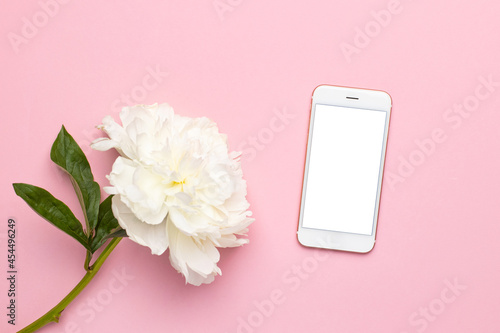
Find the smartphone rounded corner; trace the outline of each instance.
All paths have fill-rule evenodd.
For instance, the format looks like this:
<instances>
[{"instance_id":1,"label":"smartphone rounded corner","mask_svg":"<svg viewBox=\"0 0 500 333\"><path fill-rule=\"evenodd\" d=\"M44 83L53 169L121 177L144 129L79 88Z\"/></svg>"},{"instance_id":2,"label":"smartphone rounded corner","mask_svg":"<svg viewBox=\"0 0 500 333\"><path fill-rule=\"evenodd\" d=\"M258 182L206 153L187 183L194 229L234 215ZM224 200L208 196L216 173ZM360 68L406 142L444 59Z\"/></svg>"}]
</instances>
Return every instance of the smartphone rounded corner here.
<instances>
[{"instance_id":1,"label":"smartphone rounded corner","mask_svg":"<svg viewBox=\"0 0 500 333\"><path fill-rule=\"evenodd\" d=\"M385 103L387 103L391 108L392 106L392 97L387 91L381 90L380 89L380 93L382 93L384 97L385 101Z\"/></svg>"},{"instance_id":2,"label":"smartphone rounded corner","mask_svg":"<svg viewBox=\"0 0 500 333\"><path fill-rule=\"evenodd\" d=\"M301 246L308 247L309 247L306 242L305 243L304 237L302 233L298 231L296 235L297 235L297 240Z\"/></svg>"},{"instance_id":3,"label":"smartphone rounded corner","mask_svg":"<svg viewBox=\"0 0 500 333\"><path fill-rule=\"evenodd\" d=\"M371 241L367 246L367 247L360 250L359 253L364 254L366 254L370 252L374 249L375 243L376 243L374 239L372 243Z\"/></svg>"},{"instance_id":4,"label":"smartphone rounded corner","mask_svg":"<svg viewBox=\"0 0 500 333\"><path fill-rule=\"evenodd\" d=\"M321 84L317 86L313 89L312 96L313 98L318 95L321 91L322 90L324 89L328 89L329 86L324 84Z\"/></svg>"}]
</instances>

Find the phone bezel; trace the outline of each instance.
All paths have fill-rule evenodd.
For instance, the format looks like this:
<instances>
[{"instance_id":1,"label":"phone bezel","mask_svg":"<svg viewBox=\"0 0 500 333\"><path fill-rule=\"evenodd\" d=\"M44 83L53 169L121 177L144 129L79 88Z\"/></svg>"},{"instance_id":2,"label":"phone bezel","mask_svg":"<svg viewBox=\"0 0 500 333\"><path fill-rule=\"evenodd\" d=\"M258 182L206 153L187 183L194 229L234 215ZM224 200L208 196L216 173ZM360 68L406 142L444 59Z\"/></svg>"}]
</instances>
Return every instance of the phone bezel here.
<instances>
[{"instance_id":1,"label":"phone bezel","mask_svg":"<svg viewBox=\"0 0 500 333\"><path fill-rule=\"evenodd\" d=\"M370 252L373 248L375 244L377 230L382 184L389 130L392 100L389 94L384 91L326 85L320 85L313 91L308 132L308 138L302 185L301 198L297 236L300 243L305 246L353 252L364 253ZM306 228L302 227L303 209L305 201L305 192L307 188L307 180L308 174L311 143L314 124L315 109L317 104L324 104L328 105L375 111L382 111L387 112L384 134L383 149L381 163L381 171L379 175L376 203L376 208L372 230L372 235L366 235L324 230Z\"/></svg>"}]
</instances>

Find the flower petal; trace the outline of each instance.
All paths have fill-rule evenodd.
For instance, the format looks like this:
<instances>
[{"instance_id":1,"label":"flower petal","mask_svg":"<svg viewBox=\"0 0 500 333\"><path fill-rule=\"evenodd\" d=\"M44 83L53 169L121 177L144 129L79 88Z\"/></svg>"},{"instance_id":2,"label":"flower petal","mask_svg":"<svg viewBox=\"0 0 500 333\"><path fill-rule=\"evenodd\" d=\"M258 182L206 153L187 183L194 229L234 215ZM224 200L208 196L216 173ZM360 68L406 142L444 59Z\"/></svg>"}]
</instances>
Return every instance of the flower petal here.
<instances>
[{"instance_id":1,"label":"flower petal","mask_svg":"<svg viewBox=\"0 0 500 333\"><path fill-rule=\"evenodd\" d=\"M151 169L143 166L137 162L122 157L118 157L114 164L109 178L117 193L121 194L121 201L125 203L136 216L138 219L150 224L159 224L164 220L168 212L168 206L164 205L165 195L162 183L162 178L151 171Z\"/></svg>"},{"instance_id":2,"label":"flower petal","mask_svg":"<svg viewBox=\"0 0 500 333\"><path fill-rule=\"evenodd\" d=\"M127 231L127 234L131 240L141 245L149 247L151 250L152 254L160 255L165 252L169 245L167 235L166 220L159 224L155 225L150 225L140 221L124 203L120 199L120 195L115 195L112 199L112 210L114 215L117 219L121 227Z\"/></svg>"},{"instance_id":3,"label":"flower petal","mask_svg":"<svg viewBox=\"0 0 500 333\"><path fill-rule=\"evenodd\" d=\"M108 138L98 138L93 141L90 145L92 149L102 151L106 151L113 148L117 148L118 147L118 143Z\"/></svg>"},{"instance_id":4,"label":"flower petal","mask_svg":"<svg viewBox=\"0 0 500 333\"><path fill-rule=\"evenodd\" d=\"M176 228L174 224L169 221L167 223L170 252L170 261L173 267L185 276L187 283L198 285L202 283L210 283L216 274L221 274L220 270L217 266L220 256L218 251L214 245L209 241L201 242L195 242L193 238L185 235Z\"/></svg>"}]
</instances>

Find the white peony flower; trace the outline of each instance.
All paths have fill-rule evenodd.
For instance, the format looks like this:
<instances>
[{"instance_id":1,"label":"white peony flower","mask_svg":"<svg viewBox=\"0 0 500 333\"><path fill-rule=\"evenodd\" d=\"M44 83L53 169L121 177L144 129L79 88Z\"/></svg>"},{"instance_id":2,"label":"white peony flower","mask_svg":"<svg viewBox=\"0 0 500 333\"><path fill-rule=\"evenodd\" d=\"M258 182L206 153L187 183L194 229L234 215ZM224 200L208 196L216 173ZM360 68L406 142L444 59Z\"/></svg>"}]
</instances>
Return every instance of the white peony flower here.
<instances>
[{"instance_id":1,"label":"white peony flower","mask_svg":"<svg viewBox=\"0 0 500 333\"><path fill-rule=\"evenodd\" d=\"M190 118L176 115L168 104L125 107L120 114L123 127L118 124L108 115L99 127L105 131L109 137L95 140L92 144L93 149L104 151L114 147L120 154L113 165L111 173L107 176L112 186L105 188L106 192L114 195L112 202L113 213L131 240L150 248L153 254L160 255L168 248L171 265L186 277L186 282L195 285L212 282L221 271L217 265L220 257L217 247L237 247L249 241L236 235L246 235L248 225L253 222L246 197L246 183L243 179L239 158L240 153L233 152L229 153L225 135L220 134L215 123L207 118Z\"/></svg>"}]
</instances>

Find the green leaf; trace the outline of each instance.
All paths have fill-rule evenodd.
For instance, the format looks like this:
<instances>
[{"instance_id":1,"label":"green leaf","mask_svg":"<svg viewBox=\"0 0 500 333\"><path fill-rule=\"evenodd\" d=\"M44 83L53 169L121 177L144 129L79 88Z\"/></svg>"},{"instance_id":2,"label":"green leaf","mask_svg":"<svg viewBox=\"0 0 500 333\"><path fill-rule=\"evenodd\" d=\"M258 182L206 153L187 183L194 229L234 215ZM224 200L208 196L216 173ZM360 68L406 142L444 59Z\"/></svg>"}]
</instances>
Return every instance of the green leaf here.
<instances>
[{"instance_id":1,"label":"green leaf","mask_svg":"<svg viewBox=\"0 0 500 333\"><path fill-rule=\"evenodd\" d=\"M128 237L127 233L125 229L119 228L119 229L110 234L106 237L108 239L120 237Z\"/></svg>"},{"instance_id":2,"label":"green leaf","mask_svg":"<svg viewBox=\"0 0 500 333\"><path fill-rule=\"evenodd\" d=\"M100 204L99 209L98 222L95 231L95 235L91 243L91 251L94 252L106 242L109 238L120 237L125 237L126 235L125 231L121 229L118 222L114 216L112 210L112 195L110 195Z\"/></svg>"},{"instance_id":3,"label":"green leaf","mask_svg":"<svg viewBox=\"0 0 500 333\"><path fill-rule=\"evenodd\" d=\"M66 130L63 125L52 147L50 155L53 162L54 162L69 174L71 180L84 214L87 231L87 236L90 238L97 224L100 198L100 187L94 180L89 163L85 155L79 146L70 134Z\"/></svg>"},{"instance_id":4,"label":"green leaf","mask_svg":"<svg viewBox=\"0 0 500 333\"><path fill-rule=\"evenodd\" d=\"M57 199L44 189L36 186L22 183L15 183L13 186L16 193L19 196L39 215L58 228L74 238L83 245L86 249L90 250L87 238L83 230L82 225L69 208L64 203Z\"/></svg>"}]
</instances>

